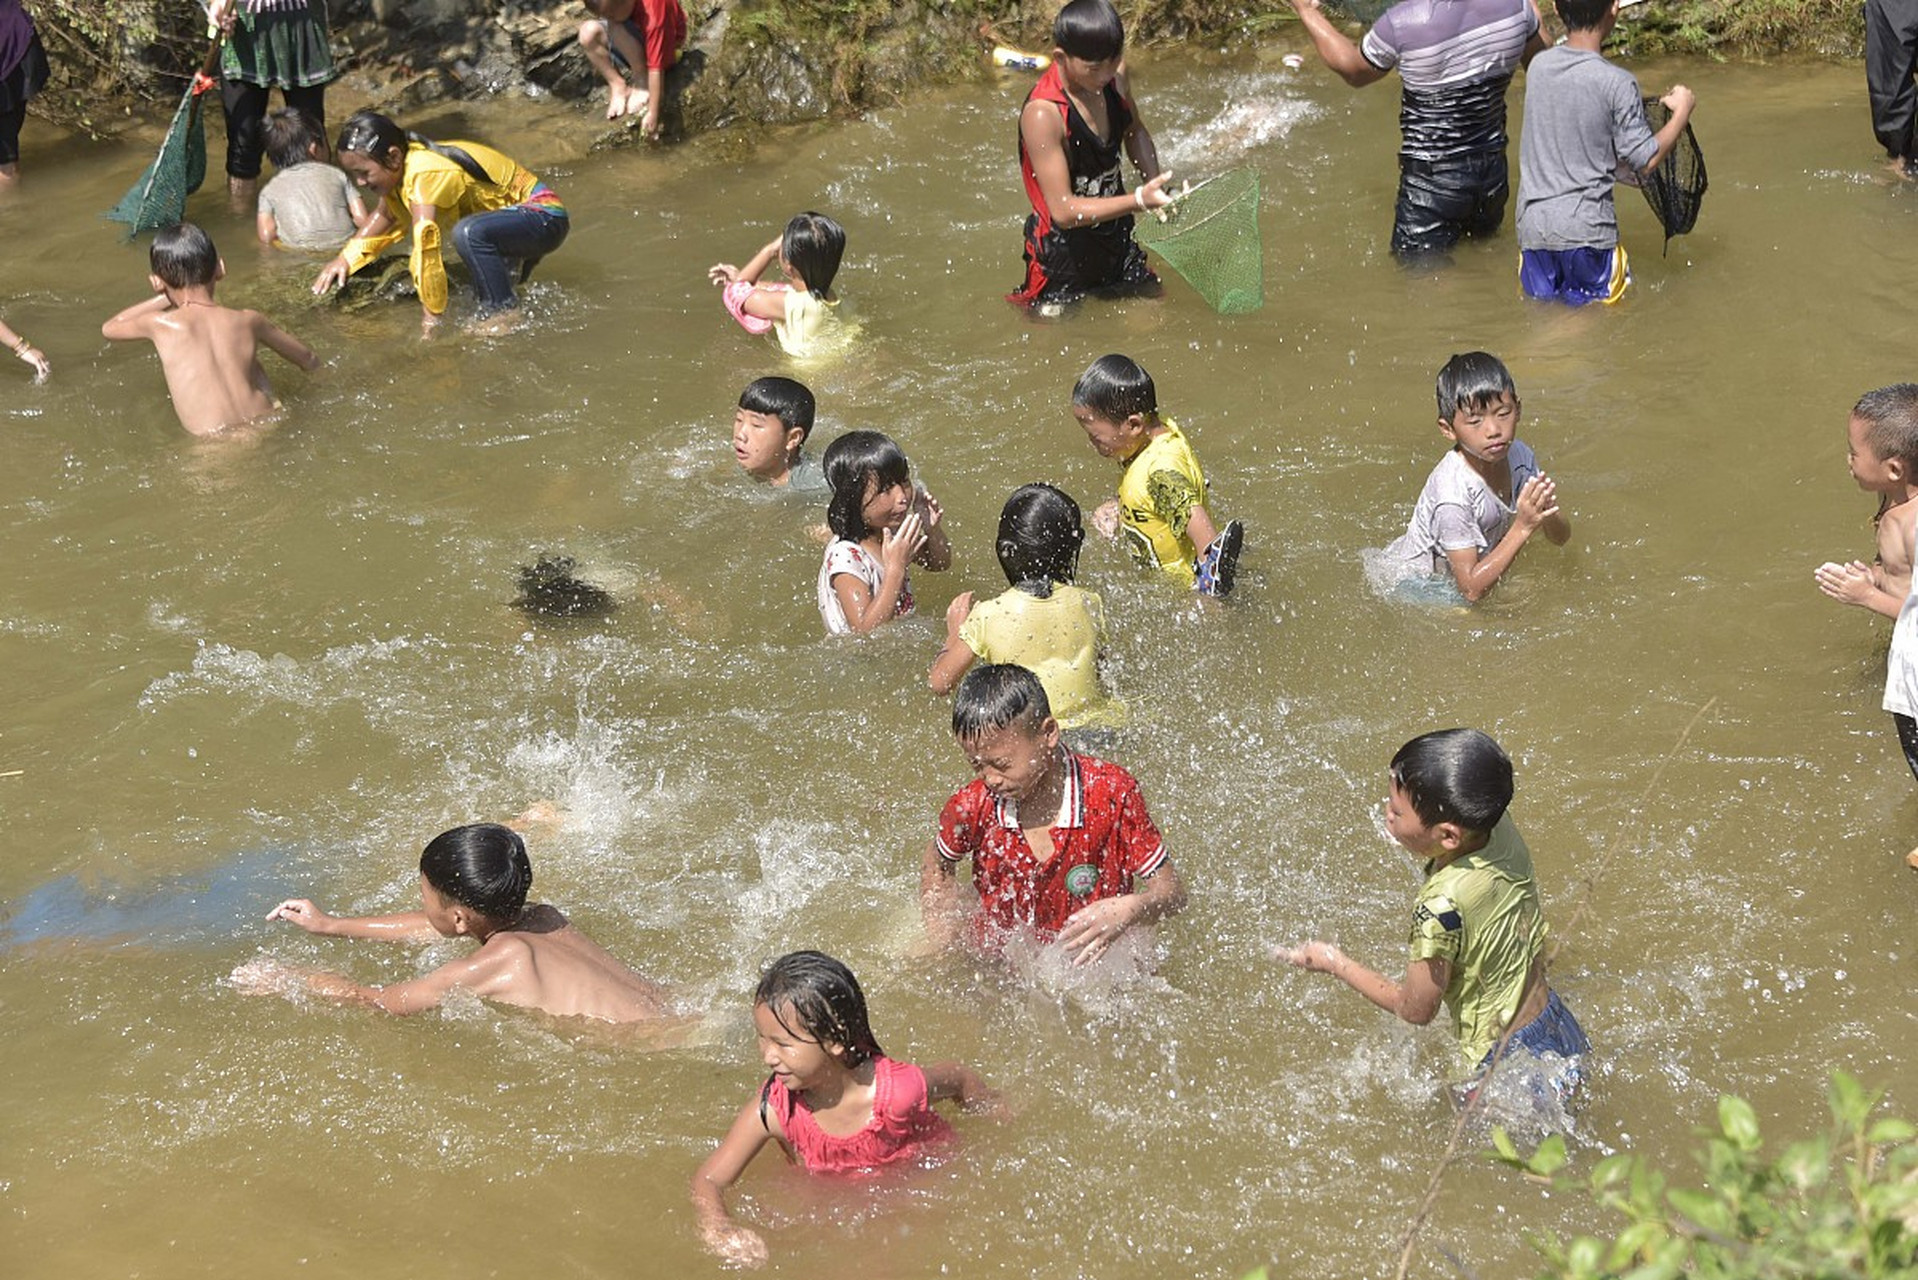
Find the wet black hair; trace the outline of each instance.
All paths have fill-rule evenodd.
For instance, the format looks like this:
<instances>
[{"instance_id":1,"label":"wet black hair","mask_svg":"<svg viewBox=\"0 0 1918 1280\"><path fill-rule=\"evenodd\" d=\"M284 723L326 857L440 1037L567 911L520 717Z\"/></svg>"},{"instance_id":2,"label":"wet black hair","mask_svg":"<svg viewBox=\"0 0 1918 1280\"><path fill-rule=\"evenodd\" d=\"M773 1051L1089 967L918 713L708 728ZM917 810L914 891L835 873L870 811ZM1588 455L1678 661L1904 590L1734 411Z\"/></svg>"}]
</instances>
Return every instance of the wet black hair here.
<instances>
[{"instance_id":1,"label":"wet black hair","mask_svg":"<svg viewBox=\"0 0 1918 1280\"><path fill-rule=\"evenodd\" d=\"M364 155L383 167L389 167L387 157L390 150L397 149L402 153L402 162L410 141L418 140L390 118L377 112L363 110L354 114L343 125L336 141L336 152Z\"/></svg>"},{"instance_id":2,"label":"wet black hair","mask_svg":"<svg viewBox=\"0 0 1918 1280\"><path fill-rule=\"evenodd\" d=\"M532 882L532 870L524 842L518 833L498 823L475 823L454 828L440 834L427 844L420 859L420 872L431 886L445 897L497 923L506 924L516 919L524 907Z\"/></svg>"},{"instance_id":3,"label":"wet black hair","mask_svg":"<svg viewBox=\"0 0 1918 1280\"><path fill-rule=\"evenodd\" d=\"M1913 478L1918 478L1918 384L1898 383L1868 392L1858 400L1850 414L1867 425L1866 441L1874 454L1882 461L1901 460Z\"/></svg>"},{"instance_id":4,"label":"wet black hair","mask_svg":"<svg viewBox=\"0 0 1918 1280\"><path fill-rule=\"evenodd\" d=\"M996 555L1009 583L1042 598L1050 595L1053 582L1072 583L1084 534L1080 508L1070 496L1052 485L1032 482L1014 491L1002 509L996 540Z\"/></svg>"},{"instance_id":5,"label":"wet black hair","mask_svg":"<svg viewBox=\"0 0 1918 1280\"><path fill-rule=\"evenodd\" d=\"M1090 62L1100 62L1121 55L1124 45L1124 29L1121 17L1111 0L1072 0L1058 12L1053 29L1053 44L1065 54Z\"/></svg>"},{"instance_id":6,"label":"wet black hair","mask_svg":"<svg viewBox=\"0 0 1918 1280\"><path fill-rule=\"evenodd\" d=\"M827 301L833 301L832 285L838 271L847 239L843 229L832 217L809 211L794 216L786 226L781 243L781 256L806 285L807 290Z\"/></svg>"},{"instance_id":7,"label":"wet black hair","mask_svg":"<svg viewBox=\"0 0 1918 1280\"><path fill-rule=\"evenodd\" d=\"M1555 0L1555 9L1568 31L1588 30L1599 26L1616 0Z\"/></svg>"},{"instance_id":8,"label":"wet black hair","mask_svg":"<svg viewBox=\"0 0 1918 1280\"><path fill-rule=\"evenodd\" d=\"M1451 356L1437 376L1436 395L1439 417L1448 422L1463 409L1482 410L1496 403L1503 394L1517 395L1515 384L1510 373L1500 360L1486 352L1476 351Z\"/></svg>"},{"instance_id":9,"label":"wet black hair","mask_svg":"<svg viewBox=\"0 0 1918 1280\"><path fill-rule=\"evenodd\" d=\"M884 1054L870 1028L866 1000L856 978L845 964L819 951L798 951L779 957L764 970L754 994L755 1006L765 1006L785 1030L821 1044L831 1043L843 1048L842 1062L848 1067L856 1067Z\"/></svg>"},{"instance_id":10,"label":"wet black hair","mask_svg":"<svg viewBox=\"0 0 1918 1280\"><path fill-rule=\"evenodd\" d=\"M1093 362L1079 378L1073 389L1072 404L1092 410L1102 419L1113 422L1122 422L1133 414L1152 415L1157 413L1156 388L1150 375L1135 360L1120 354L1108 354Z\"/></svg>"},{"instance_id":11,"label":"wet black hair","mask_svg":"<svg viewBox=\"0 0 1918 1280\"><path fill-rule=\"evenodd\" d=\"M814 422L816 406L814 394L805 386L791 377L770 376L757 379L746 387L739 397L738 409L773 416L786 428L800 430L802 443L809 435Z\"/></svg>"},{"instance_id":12,"label":"wet black hair","mask_svg":"<svg viewBox=\"0 0 1918 1280\"><path fill-rule=\"evenodd\" d=\"M324 130L321 122L310 113L299 109L283 107L268 113L262 135L265 152L276 168L285 169L313 160L311 150L316 144L324 148Z\"/></svg>"},{"instance_id":13,"label":"wet black hair","mask_svg":"<svg viewBox=\"0 0 1918 1280\"><path fill-rule=\"evenodd\" d=\"M1459 728L1426 733L1405 744L1393 758L1390 775L1426 826L1448 821L1474 833L1488 833L1505 813L1515 793L1512 761L1493 738L1479 730Z\"/></svg>"},{"instance_id":14,"label":"wet black hair","mask_svg":"<svg viewBox=\"0 0 1918 1280\"><path fill-rule=\"evenodd\" d=\"M978 738L982 733L1019 723L1036 730L1052 713L1044 687L1035 674L1027 668L1012 664L989 664L973 668L960 683L954 697L951 724L953 735L963 742Z\"/></svg>"},{"instance_id":15,"label":"wet black hair","mask_svg":"<svg viewBox=\"0 0 1918 1280\"><path fill-rule=\"evenodd\" d=\"M821 465L831 492L826 521L835 536L849 541L860 542L872 532L865 524L863 509L871 478L881 490L910 482L910 464L897 444L881 432L859 429L841 435L826 448Z\"/></svg>"},{"instance_id":16,"label":"wet black hair","mask_svg":"<svg viewBox=\"0 0 1918 1280\"><path fill-rule=\"evenodd\" d=\"M512 603L526 613L541 617L564 618L604 617L617 609L617 601L605 588L577 576L575 559L569 556L547 554L539 557L533 565L520 565L517 574L521 593Z\"/></svg>"},{"instance_id":17,"label":"wet black hair","mask_svg":"<svg viewBox=\"0 0 1918 1280\"><path fill-rule=\"evenodd\" d=\"M215 282L219 268L219 255L208 233L196 224L182 222L157 231L150 247L150 269L165 285L175 288L210 285Z\"/></svg>"}]
</instances>

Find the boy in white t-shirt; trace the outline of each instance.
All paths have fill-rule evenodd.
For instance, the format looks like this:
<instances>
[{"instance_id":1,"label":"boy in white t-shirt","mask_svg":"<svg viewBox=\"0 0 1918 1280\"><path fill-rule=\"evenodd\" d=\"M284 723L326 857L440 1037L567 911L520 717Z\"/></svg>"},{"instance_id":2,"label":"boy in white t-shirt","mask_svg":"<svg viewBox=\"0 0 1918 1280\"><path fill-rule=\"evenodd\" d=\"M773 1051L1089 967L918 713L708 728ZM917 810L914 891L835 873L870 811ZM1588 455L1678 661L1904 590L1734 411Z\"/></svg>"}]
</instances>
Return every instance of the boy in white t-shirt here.
<instances>
[{"instance_id":1,"label":"boy in white t-shirt","mask_svg":"<svg viewBox=\"0 0 1918 1280\"><path fill-rule=\"evenodd\" d=\"M1558 509L1555 483L1541 472L1530 448L1516 439L1521 407L1512 376L1500 360L1484 351L1453 355L1437 376L1439 430L1454 446L1427 479L1406 533L1385 550L1385 558L1405 576L1449 574L1468 602L1475 602L1491 589L1534 533L1541 532L1557 546L1569 540L1570 522Z\"/></svg>"}]
</instances>

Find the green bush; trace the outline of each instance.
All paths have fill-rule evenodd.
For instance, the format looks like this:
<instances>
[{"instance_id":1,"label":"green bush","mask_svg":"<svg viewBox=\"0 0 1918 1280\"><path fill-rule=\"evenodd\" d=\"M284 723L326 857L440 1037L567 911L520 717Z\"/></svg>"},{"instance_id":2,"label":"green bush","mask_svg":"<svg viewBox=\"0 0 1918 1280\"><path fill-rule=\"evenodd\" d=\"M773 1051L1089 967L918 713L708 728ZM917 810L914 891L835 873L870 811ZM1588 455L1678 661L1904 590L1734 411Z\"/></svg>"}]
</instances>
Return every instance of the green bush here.
<instances>
[{"instance_id":1,"label":"green bush","mask_svg":"<svg viewBox=\"0 0 1918 1280\"><path fill-rule=\"evenodd\" d=\"M1918 1128L1901 1119L1871 1117L1883 1095L1869 1094L1849 1075L1834 1074L1829 1089L1830 1131L1788 1146L1773 1157L1763 1153L1757 1117L1747 1102L1732 1096L1720 1097L1716 1129L1702 1130L1703 1187L1672 1187L1665 1176L1640 1157L1624 1153L1599 1162L1588 1179L1591 1198L1626 1219L1616 1235L1532 1239L1548 1266L1542 1275L1553 1280L1673 1280L1679 1275L1714 1280L1879 1280L1918 1278ZM1529 1157L1520 1157L1502 1131L1494 1131L1497 1159L1555 1183L1565 1160L1563 1139L1553 1136Z\"/></svg>"}]
</instances>

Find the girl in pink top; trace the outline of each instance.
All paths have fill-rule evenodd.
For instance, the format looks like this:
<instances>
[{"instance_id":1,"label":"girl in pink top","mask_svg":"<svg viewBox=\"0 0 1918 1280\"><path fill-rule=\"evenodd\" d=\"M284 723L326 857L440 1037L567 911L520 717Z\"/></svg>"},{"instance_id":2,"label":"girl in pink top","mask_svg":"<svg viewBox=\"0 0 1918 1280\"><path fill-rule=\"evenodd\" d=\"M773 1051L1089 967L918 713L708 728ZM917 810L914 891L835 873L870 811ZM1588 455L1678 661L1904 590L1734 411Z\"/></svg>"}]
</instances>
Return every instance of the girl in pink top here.
<instances>
[{"instance_id":1,"label":"girl in pink top","mask_svg":"<svg viewBox=\"0 0 1918 1280\"><path fill-rule=\"evenodd\" d=\"M723 1195L768 1141L777 1142L790 1160L813 1173L860 1173L912 1158L928 1146L951 1139L953 1130L930 1106L935 1099L954 1098L968 1111L996 1107L997 1099L978 1075L959 1063L941 1063L925 1069L886 1058L871 1032L864 996L852 972L839 961L813 950L782 956L766 970L755 993L754 1017L761 1057L772 1073L692 1180L692 1194L707 1247L724 1259L738 1265L760 1265L768 1258L764 1238L730 1218Z\"/></svg>"}]
</instances>

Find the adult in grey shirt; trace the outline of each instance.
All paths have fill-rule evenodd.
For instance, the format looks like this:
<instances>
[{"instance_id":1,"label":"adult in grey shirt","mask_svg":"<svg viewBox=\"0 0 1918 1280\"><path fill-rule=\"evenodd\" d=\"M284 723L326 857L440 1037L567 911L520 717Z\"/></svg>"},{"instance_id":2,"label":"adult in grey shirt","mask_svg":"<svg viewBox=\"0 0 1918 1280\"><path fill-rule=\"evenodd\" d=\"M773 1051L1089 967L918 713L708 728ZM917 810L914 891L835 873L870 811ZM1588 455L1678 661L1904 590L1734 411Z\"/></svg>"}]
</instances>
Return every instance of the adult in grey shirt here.
<instances>
[{"instance_id":1,"label":"adult in grey shirt","mask_svg":"<svg viewBox=\"0 0 1918 1280\"><path fill-rule=\"evenodd\" d=\"M1291 0L1323 60L1350 85L1361 88L1398 69L1401 82L1400 176L1391 248L1400 259L1445 253L1464 235L1490 234L1499 228L1508 198L1506 92L1515 71L1547 46L1533 0L1400 0L1355 44L1322 13L1318 0Z\"/></svg>"}]
</instances>

